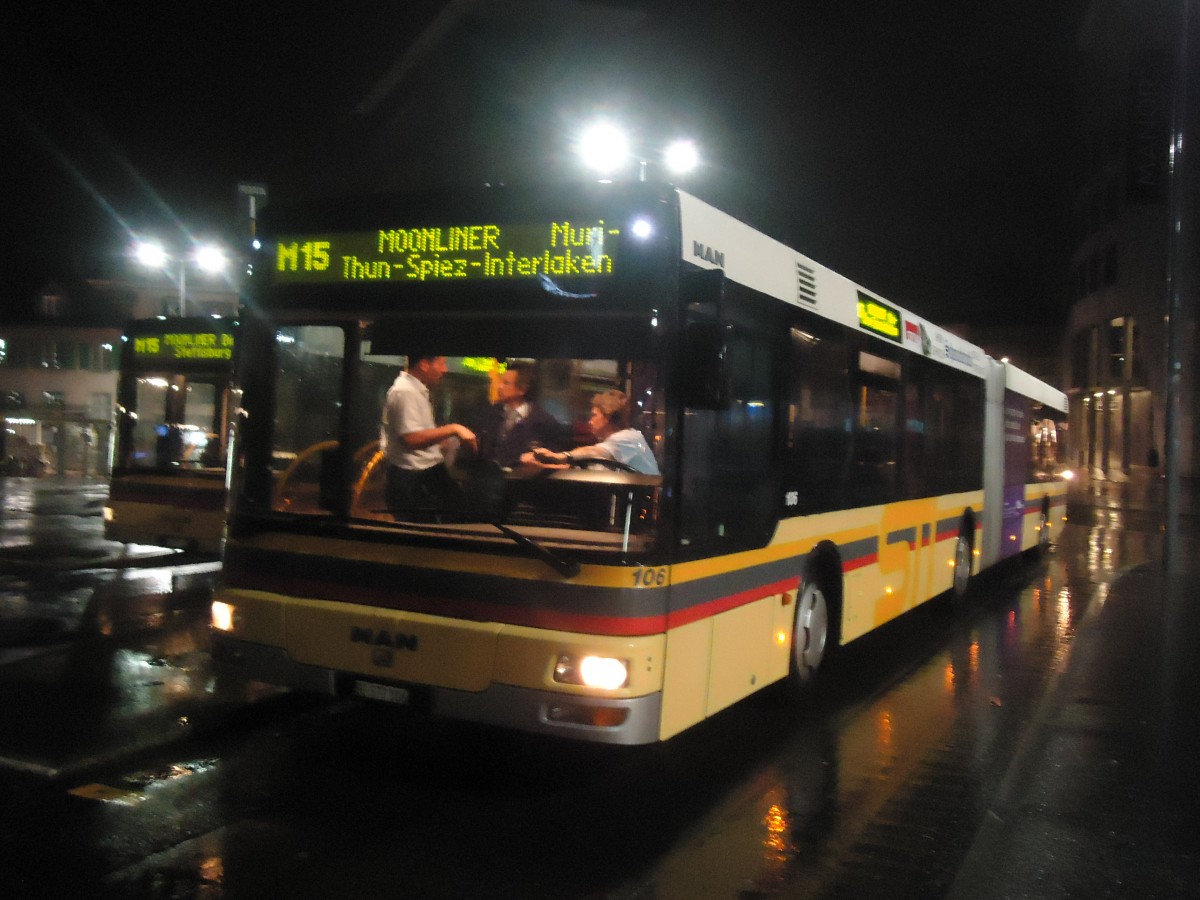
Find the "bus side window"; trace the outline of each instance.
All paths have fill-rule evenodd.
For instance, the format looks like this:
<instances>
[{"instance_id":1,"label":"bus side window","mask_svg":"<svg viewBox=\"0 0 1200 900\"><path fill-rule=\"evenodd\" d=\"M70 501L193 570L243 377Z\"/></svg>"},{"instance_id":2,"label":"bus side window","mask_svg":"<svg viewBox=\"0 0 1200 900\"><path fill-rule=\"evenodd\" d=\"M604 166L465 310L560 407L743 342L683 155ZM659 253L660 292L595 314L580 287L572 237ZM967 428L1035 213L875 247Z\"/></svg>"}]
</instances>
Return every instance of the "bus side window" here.
<instances>
[{"instance_id":1,"label":"bus side window","mask_svg":"<svg viewBox=\"0 0 1200 900\"><path fill-rule=\"evenodd\" d=\"M901 368L900 362L864 349L858 353L858 370L854 385L854 431L849 493L849 506L867 506L893 501L897 495L897 472L899 436L898 426Z\"/></svg>"},{"instance_id":2,"label":"bus side window","mask_svg":"<svg viewBox=\"0 0 1200 900\"><path fill-rule=\"evenodd\" d=\"M807 322L791 329L788 381L789 397L787 438L788 470L791 485L796 485L797 512L808 514L844 507L849 465L851 408L845 336L836 330Z\"/></svg>"},{"instance_id":3,"label":"bus side window","mask_svg":"<svg viewBox=\"0 0 1200 900\"><path fill-rule=\"evenodd\" d=\"M904 404L903 415L904 425L901 451L902 467L901 495L903 499L915 499L928 495L928 467L938 463L926 453L924 401L925 394L922 376L925 368L917 364L924 360L917 360L905 366L907 378L904 387Z\"/></svg>"}]
</instances>

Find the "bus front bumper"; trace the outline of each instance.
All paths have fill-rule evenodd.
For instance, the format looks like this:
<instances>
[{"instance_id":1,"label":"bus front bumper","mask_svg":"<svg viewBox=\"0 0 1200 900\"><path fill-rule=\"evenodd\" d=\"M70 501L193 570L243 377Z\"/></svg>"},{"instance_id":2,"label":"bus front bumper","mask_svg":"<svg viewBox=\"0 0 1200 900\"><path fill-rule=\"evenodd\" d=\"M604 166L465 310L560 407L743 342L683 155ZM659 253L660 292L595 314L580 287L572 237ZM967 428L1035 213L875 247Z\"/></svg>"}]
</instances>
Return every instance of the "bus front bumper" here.
<instances>
[{"instance_id":1,"label":"bus front bumper","mask_svg":"<svg viewBox=\"0 0 1200 900\"><path fill-rule=\"evenodd\" d=\"M578 740L619 745L635 745L658 742L662 700L661 692L630 698L600 698L493 683L481 691L467 691L428 685L409 685L372 679L293 661L284 650L212 632L212 656L219 673L286 686L301 691L336 696L356 695L402 703L419 696L432 715Z\"/></svg>"}]
</instances>

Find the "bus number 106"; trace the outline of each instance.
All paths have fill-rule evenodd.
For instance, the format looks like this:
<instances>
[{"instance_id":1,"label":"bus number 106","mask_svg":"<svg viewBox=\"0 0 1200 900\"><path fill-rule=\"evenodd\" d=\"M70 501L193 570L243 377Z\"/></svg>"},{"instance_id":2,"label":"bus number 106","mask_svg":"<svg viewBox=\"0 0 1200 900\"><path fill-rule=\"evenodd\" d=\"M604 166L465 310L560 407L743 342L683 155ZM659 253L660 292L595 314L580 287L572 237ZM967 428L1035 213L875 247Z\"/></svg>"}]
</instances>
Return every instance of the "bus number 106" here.
<instances>
[{"instance_id":1,"label":"bus number 106","mask_svg":"<svg viewBox=\"0 0 1200 900\"><path fill-rule=\"evenodd\" d=\"M634 587L660 587L666 584L667 578L667 567L657 567L655 568L642 568L637 570L633 573Z\"/></svg>"}]
</instances>

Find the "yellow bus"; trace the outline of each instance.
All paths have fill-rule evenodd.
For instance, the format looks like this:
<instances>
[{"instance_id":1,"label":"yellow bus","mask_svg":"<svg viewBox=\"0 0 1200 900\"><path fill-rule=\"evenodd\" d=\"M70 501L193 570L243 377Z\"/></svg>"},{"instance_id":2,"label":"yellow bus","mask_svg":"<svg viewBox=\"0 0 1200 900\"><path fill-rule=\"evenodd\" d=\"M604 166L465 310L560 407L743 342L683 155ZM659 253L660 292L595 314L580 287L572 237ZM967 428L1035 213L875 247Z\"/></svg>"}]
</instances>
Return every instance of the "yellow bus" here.
<instances>
[{"instance_id":1,"label":"yellow bus","mask_svg":"<svg viewBox=\"0 0 1200 900\"><path fill-rule=\"evenodd\" d=\"M118 386L117 435L108 502L104 511L106 537L110 540L183 549L214 555L220 551L224 527L227 457L232 399L234 321L233 317L157 317L130 321L122 338Z\"/></svg>"},{"instance_id":2,"label":"yellow bus","mask_svg":"<svg viewBox=\"0 0 1200 900\"><path fill-rule=\"evenodd\" d=\"M438 715L599 742L634 744L665 740L774 682L811 683L832 652L941 593L966 591L970 576L1004 557L1046 543L1063 511L1065 487L1055 475L1066 404L1062 393L673 186L641 183L377 198L273 209L254 290L244 312L229 530L213 612L213 656L223 669L299 689L405 703ZM428 393L438 424L480 422L506 369L518 364L538 375L538 405L562 426L574 458L528 454L503 465L450 445L441 448L454 492L420 510L389 502L390 461L380 447L381 413L399 371L444 359L445 376ZM619 390L655 464L631 467L585 450L598 396Z\"/></svg>"}]
</instances>

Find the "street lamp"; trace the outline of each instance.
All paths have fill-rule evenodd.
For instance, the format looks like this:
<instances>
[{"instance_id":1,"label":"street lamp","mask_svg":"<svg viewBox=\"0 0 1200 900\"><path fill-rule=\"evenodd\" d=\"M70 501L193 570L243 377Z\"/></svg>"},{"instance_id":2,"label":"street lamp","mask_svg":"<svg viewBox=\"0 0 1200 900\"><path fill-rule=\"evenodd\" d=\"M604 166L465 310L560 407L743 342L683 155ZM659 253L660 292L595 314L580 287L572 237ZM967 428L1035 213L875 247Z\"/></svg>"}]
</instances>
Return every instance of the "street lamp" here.
<instances>
[{"instance_id":1,"label":"street lamp","mask_svg":"<svg viewBox=\"0 0 1200 900\"><path fill-rule=\"evenodd\" d=\"M698 148L693 141L686 139L678 139L667 146L663 153L663 160L668 171L677 174L685 174L698 167L700 160Z\"/></svg>"},{"instance_id":2,"label":"street lamp","mask_svg":"<svg viewBox=\"0 0 1200 900\"><path fill-rule=\"evenodd\" d=\"M608 120L601 120L587 127L581 134L577 142L577 149L585 167L605 176L610 176L624 168L634 156L630 139L621 127ZM689 140L682 139L671 142L662 152L662 163L667 172L678 175L693 171L699 164L699 153L695 143ZM648 161L644 155L638 154L639 180L646 181Z\"/></svg>"},{"instance_id":3,"label":"street lamp","mask_svg":"<svg viewBox=\"0 0 1200 900\"><path fill-rule=\"evenodd\" d=\"M586 167L602 175L610 175L625 167L631 156L631 149L628 137L625 132L613 123L608 121L599 121L585 129L578 140L578 151L583 162Z\"/></svg>"},{"instance_id":4,"label":"street lamp","mask_svg":"<svg viewBox=\"0 0 1200 900\"><path fill-rule=\"evenodd\" d=\"M179 301L179 316L186 315L186 272L188 263L195 265L200 271L210 274L215 274L224 270L228 262L227 256L219 246L209 243L195 245L190 253L185 256L173 257L160 242L154 239L145 239L134 242L133 255L137 262L146 268L167 271L172 263L179 267L174 280L178 283Z\"/></svg>"}]
</instances>

